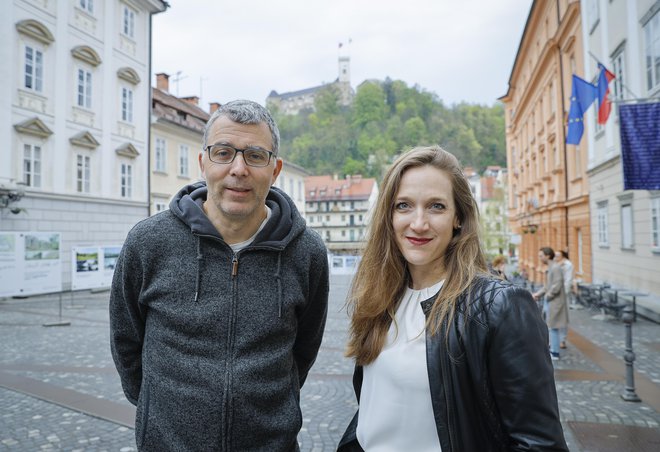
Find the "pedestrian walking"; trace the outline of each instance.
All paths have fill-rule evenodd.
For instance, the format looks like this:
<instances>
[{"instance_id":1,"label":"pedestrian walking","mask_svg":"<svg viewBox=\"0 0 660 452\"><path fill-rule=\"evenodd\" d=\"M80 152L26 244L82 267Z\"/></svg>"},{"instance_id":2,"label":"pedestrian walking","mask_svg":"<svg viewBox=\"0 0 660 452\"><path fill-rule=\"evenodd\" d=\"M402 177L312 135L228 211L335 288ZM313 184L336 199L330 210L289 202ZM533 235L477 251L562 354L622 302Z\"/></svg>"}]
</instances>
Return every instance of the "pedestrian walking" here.
<instances>
[{"instance_id":1,"label":"pedestrian walking","mask_svg":"<svg viewBox=\"0 0 660 452\"><path fill-rule=\"evenodd\" d=\"M539 250L539 259L542 264L547 266L545 285L532 295L537 300L543 300L544 309L546 321L550 332L550 352L553 360L560 360L560 330L567 327L568 319L568 311L565 294L563 273L561 268L558 264L554 262L555 253L553 249L549 247L544 247Z\"/></svg>"},{"instance_id":2,"label":"pedestrian walking","mask_svg":"<svg viewBox=\"0 0 660 452\"><path fill-rule=\"evenodd\" d=\"M559 250L556 253L555 260L560 266L562 270L564 283L564 288L569 309L573 309L575 302L573 287L574 280L573 276L574 268L572 263L569 259L567 251ZM560 329L560 349L566 349L567 326ZM567 320L568 323L571 320Z\"/></svg>"},{"instance_id":3,"label":"pedestrian walking","mask_svg":"<svg viewBox=\"0 0 660 452\"><path fill-rule=\"evenodd\" d=\"M199 162L204 181L184 187L171 201L170 208L137 224L129 233L115 268L110 300L111 350L127 399L137 406L135 440L140 451L169 451L247 450L298 451L297 435L301 427L300 392L321 343L327 311L328 269L326 249L319 235L307 228L293 201L273 185L283 165L278 155L279 131L269 111L253 101L232 101L220 107L207 122Z\"/></svg>"},{"instance_id":4,"label":"pedestrian walking","mask_svg":"<svg viewBox=\"0 0 660 452\"><path fill-rule=\"evenodd\" d=\"M506 258L501 254L494 257L492 261L490 269L493 274L503 279L504 280L508 280L506 273L505 274Z\"/></svg>"},{"instance_id":5,"label":"pedestrian walking","mask_svg":"<svg viewBox=\"0 0 660 452\"><path fill-rule=\"evenodd\" d=\"M547 329L529 292L489 274L480 246L478 210L467 181L455 157L437 146L414 148L397 159L386 174L375 209L365 249L349 295L351 322L347 355L357 361L353 380L359 407L339 444L339 451L383 450L414 451L567 450L559 417L552 365L547 352Z\"/></svg>"}]
</instances>

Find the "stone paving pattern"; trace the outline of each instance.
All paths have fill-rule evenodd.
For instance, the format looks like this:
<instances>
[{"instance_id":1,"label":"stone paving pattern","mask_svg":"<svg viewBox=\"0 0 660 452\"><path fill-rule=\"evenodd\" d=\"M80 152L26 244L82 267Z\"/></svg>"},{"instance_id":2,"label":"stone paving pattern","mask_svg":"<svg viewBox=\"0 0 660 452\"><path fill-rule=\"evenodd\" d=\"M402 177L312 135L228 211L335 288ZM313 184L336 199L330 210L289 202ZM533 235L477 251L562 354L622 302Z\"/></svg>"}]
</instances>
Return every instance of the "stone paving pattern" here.
<instances>
[{"instance_id":1,"label":"stone paving pattern","mask_svg":"<svg viewBox=\"0 0 660 452\"><path fill-rule=\"evenodd\" d=\"M62 297L62 320L71 321L71 326L45 327L41 324L59 321L59 295L0 300L0 372L33 379L61 388L130 406L124 397L110 355L108 340L107 292L95 293L84 292ZM0 386L0 450L25 451L52 450L83 451L136 451L133 429L61 406ZM304 424L299 436L302 451L333 451L346 426L357 408L351 385L352 363L343 356L348 318L343 305L350 281L348 276L333 276L328 320L323 344L317 360L300 395ZM622 400L623 380L609 375L569 342L569 347L556 365L558 394L562 419L570 451L581 451L568 422L592 422L602 425L605 437L608 424L637 426L659 430L660 413L646 403L630 403ZM624 351L624 327L619 321L593 319L596 313L586 310L571 310L571 328L600 348L621 359ZM641 319L634 325L635 369L660 386L660 325ZM562 372L586 372L592 377L582 380L561 378Z\"/></svg>"}]
</instances>

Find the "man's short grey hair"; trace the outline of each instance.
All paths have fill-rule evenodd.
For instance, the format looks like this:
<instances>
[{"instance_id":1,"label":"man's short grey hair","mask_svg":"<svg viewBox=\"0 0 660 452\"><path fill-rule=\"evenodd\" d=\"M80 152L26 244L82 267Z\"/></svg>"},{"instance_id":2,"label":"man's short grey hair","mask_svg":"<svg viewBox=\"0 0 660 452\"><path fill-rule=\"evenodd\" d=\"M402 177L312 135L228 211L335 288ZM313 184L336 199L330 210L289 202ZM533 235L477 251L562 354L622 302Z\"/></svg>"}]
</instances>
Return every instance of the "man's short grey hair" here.
<instances>
[{"instance_id":1,"label":"man's short grey hair","mask_svg":"<svg viewBox=\"0 0 660 452\"><path fill-rule=\"evenodd\" d=\"M270 129L271 135L272 147L271 151L276 155L278 154L280 137L278 128L271 114L266 108L255 102L248 100L234 100L219 107L213 114L208 121L205 127L203 139L204 150L207 145L208 133L214 121L220 117L225 116L236 123L245 124L253 124L266 123Z\"/></svg>"}]
</instances>

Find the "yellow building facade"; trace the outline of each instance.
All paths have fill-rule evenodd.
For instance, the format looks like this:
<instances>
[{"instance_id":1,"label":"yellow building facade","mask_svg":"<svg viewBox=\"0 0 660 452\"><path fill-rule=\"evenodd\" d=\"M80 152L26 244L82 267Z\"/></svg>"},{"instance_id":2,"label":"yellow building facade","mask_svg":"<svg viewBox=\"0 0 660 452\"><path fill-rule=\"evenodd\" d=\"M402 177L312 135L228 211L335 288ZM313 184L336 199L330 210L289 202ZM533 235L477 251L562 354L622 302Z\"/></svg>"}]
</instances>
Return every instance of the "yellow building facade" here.
<instances>
[{"instance_id":1,"label":"yellow building facade","mask_svg":"<svg viewBox=\"0 0 660 452\"><path fill-rule=\"evenodd\" d=\"M512 233L520 235L519 256L519 268L526 270L533 281L543 282L544 270L538 259L539 248L546 246L567 251L575 269L575 278L591 283L591 241L587 168L588 158L585 138L578 146L565 144L566 125L570 103L572 74L583 75L583 49L580 10L580 2L571 0L535 0L532 5L511 72L508 91L501 99L505 106L506 120L507 161L509 170L508 187L508 211Z\"/></svg>"}]
</instances>

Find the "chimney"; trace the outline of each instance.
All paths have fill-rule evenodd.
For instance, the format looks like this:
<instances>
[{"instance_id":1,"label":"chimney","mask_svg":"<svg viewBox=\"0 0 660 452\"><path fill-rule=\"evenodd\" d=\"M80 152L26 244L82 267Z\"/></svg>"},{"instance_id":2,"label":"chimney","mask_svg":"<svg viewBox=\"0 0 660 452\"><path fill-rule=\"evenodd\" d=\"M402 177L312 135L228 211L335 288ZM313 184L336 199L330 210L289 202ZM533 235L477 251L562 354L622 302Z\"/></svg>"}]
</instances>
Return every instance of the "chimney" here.
<instances>
[{"instance_id":1,"label":"chimney","mask_svg":"<svg viewBox=\"0 0 660 452\"><path fill-rule=\"evenodd\" d=\"M165 73L158 73L157 75L156 73L157 83L157 88L162 91L169 93L169 75Z\"/></svg>"},{"instance_id":2,"label":"chimney","mask_svg":"<svg viewBox=\"0 0 660 452\"><path fill-rule=\"evenodd\" d=\"M217 102L212 102L210 103L209 104L209 113L212 114L220 108L221 104Z\"/></svg>"},{"instance_id":3,"label":"chimney","mask_svg":"<svg viewBox=\"0 0 660 452\"><path fill-rule=\"evenodd\" d=\"M197 96L189 96L185 97L182 97L181 100L185 101L185 102L193 105L198 106L199 102L199 97Z\"/></svg>"}]
</instances>

